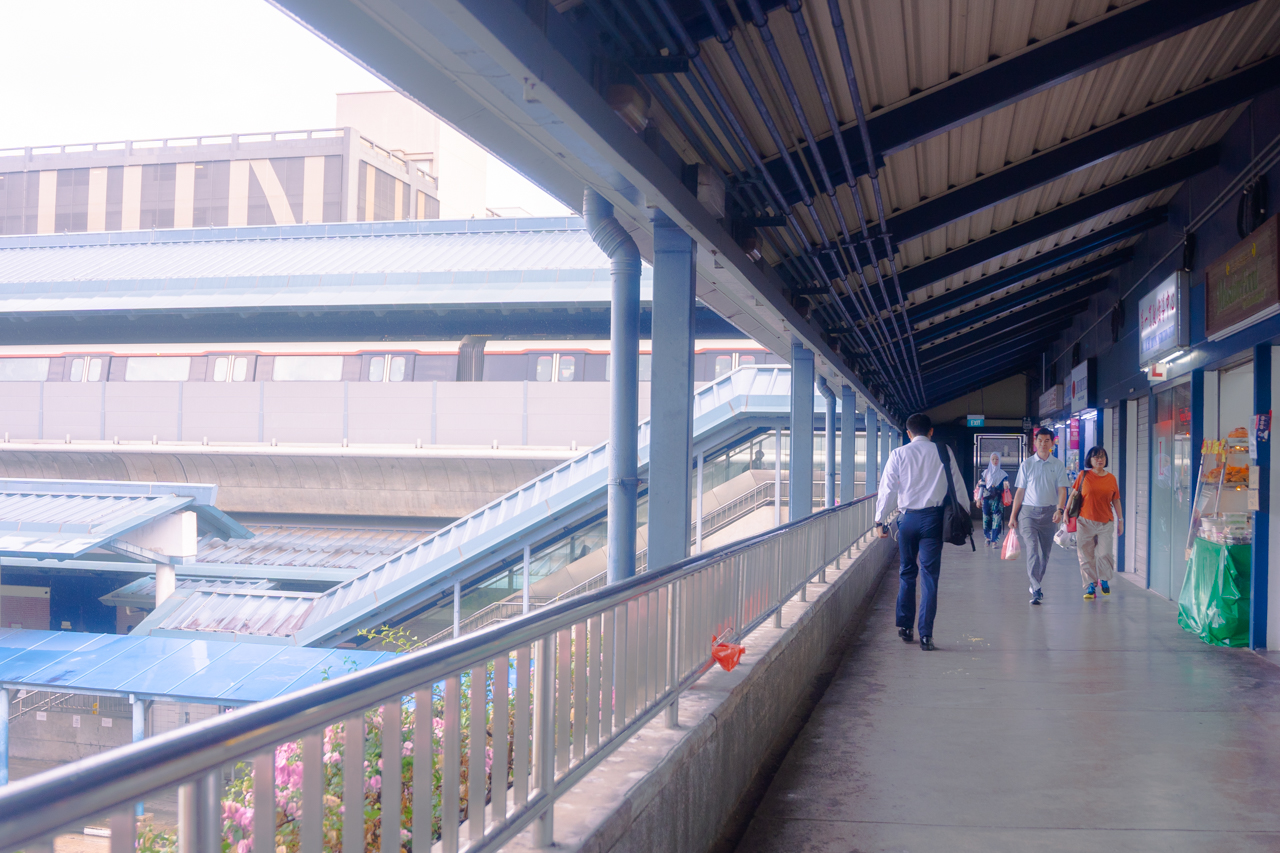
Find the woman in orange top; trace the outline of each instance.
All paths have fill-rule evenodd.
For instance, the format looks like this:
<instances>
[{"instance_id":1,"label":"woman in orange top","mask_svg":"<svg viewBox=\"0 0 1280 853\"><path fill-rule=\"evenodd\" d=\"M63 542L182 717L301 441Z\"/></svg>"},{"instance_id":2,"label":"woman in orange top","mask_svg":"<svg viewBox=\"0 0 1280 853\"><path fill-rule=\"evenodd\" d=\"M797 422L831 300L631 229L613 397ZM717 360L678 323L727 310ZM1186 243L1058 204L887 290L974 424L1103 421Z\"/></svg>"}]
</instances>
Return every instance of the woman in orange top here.
<instances>
[{"instance_id":1,"label":"woman in orange top","mask_svg":"<svg viewBox=\"0 0 1280 853\"><path fill-rule=\"evenodd\" d=\"M1123 516L1118 485L1115 476L1105 471L1110 459L1102 446L1094 446L1086 455L1086 470L1079 475L1074 486L1081 493L1083 500L1077 523L1077 546L1085 600L1095 599L1099 586L1103 595L1110 595L1109 581L1113 578L1115 537L1123 532Z\"/></svg>"}]
</instances>

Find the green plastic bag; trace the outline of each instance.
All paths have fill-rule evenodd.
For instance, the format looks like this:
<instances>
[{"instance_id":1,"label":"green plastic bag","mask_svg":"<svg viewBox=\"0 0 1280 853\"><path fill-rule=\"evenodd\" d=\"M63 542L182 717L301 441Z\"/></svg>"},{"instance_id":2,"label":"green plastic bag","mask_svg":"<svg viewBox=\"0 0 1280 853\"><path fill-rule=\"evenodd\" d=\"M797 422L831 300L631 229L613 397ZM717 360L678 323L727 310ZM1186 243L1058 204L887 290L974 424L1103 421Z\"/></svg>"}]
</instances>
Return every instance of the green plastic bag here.
<instances>
[{"instance_id":1,"label":"green plastic bag","mask_svg":"<svg viewBox=\"0 0 1280 853\"><path fill-rule=\"evenodd\" d=\"M1250 611L1250 582L1251 544L1226 546L1196 538L1179 601L1178 623L1182 628L1196 634L1206 643L1231 647L1244 647L1248 645Z\"/></svg>"}]
</instances>

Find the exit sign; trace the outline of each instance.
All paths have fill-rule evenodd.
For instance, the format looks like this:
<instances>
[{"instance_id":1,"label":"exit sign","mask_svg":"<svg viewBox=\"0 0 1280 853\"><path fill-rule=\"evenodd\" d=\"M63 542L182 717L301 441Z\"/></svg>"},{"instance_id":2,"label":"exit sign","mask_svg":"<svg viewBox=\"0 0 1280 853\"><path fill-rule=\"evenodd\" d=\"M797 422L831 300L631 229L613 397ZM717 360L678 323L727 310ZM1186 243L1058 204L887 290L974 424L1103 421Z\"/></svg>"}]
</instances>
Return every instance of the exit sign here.
<instances>
[{"instance_id":1,"label":"exit sign","mask_svg":"<svg viewBox=\"0 0 1280 853\"><path fill-rule=\"evenodd\" d=\"M985 417L982 415L968 415L966 426L969 427L983 427L985 424Z\"/></svg>"}]
</instances>

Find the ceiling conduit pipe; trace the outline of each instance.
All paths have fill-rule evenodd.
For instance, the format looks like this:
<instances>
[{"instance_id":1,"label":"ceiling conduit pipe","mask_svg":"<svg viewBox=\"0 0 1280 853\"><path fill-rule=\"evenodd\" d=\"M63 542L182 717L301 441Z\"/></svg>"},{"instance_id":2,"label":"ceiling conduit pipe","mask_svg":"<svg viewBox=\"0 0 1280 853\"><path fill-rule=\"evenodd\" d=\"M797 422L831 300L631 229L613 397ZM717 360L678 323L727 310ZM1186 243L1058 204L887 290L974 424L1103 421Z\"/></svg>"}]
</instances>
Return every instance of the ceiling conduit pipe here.
<instances>
[{"instance_id":1,"label":"ceiling conduit pipe","mask_svg":"<svg viewBox=\"0 0 1280 853\"><path fill-rule=\"evenodd\" d=\"M799 0L788 0L786 8L791 15L803 48L813 77L846 175L854 175L850 160L833 104ZM890 298L870 236L860 194L857 189L856 181L851 181L849 186L863 238L863 242L867 247L871 266L874 272L894 324L895 334L901 346L901 337L896 320L892 315ZM815 158L822 166L824 179L827 179L826 168L816 144L810 140L809 144ZM846 229L846 239L854 256L854 261L862 278L861 262ZM872 298L872 311L883 328L883 319ZM863 281L870 297L870 287L863 276ZM829 191L834 205L835 201L834 191ZM917 375L919 370L917 361L916 366Z\"/></svg>"},{"instance_id":2,"label":"ceiling conduit pipe","mask_svg":"<svg viewBox=\"0 0 1280 853\"><path fill-rule=\"evenodd\" d=\"M864 290L869 293L869 286L858 259L842 208L836 196L836 191L789 73L783 61L764 12L758 0L749 0L753 23L760 33L774 68L780 79L813 157L845 241L845 245L853 255L853 262L847 265L854 271ZM811 41L805 48L820 96L826 109L829 123L833 131L838 129L829 95L814 56ZM793 0L794 8L789 4L788 9L797 20L796 25L803 43L808 36L798 0ZM871 299L870 310L876 319L884 346L887 350L892 340L879 313ZM850 297L865 323L870 327L870 318L850 286ZM844 155L843 142L838 132L834 134ZM865 218L861 217L860 202L855 195L860 217L865 230ZM902 369L895 353L891 350L895 365ZM852 174L845 155L846 174ZM878 265L873 261L873 266L879 275ZM838 294L834 294L837 301L841 301Z\"/></svg>"},{"instance_id":3,"label":"ceiling conduit pipe","mask_svg":"<svg viewBox=\"0 0 1280 853\"><path fill-rule=\"evenodd\" d=\"M860 94L860 90L852 60L842 15L839 8L840 0L828 0L828 5L843 65L868 166L868 176L871 182L884 246L897 293L898 304L902 305L910 352L916 364L916 377L922 397L927 399L920 373L911 323L905 316L905 301L902 293L890 237L885 227L886 223L883 201L878 179L878 173ZM867 245L870 251L872 244L868 238Z\"/></svg>"},{"instance_id":4,"label":"ceiling conduit pipe","mask_svg":"<svg viewBox=\"0 0 1280 853\"><path fill-rule=\"evenodd\" d=\"M638 355L641 259L636 243L614 216L613 204L588 187L584 195L583 216L586 227L593 240L611 261L612 290L611 301L610 414L607 493L607 579L610 585L635 576L638 475Z\"/></svg>"},{"instance_id":5,"label":"ceiling conduit pipe","mask_svg":"<svg viewBox=\"0 0 1280 853\"><path fill-rule=\"evenodd\" d=\"M764 122L772 140L779 151L793 181L802 193L802 200L817 230L824 253L834 253L814 204L813 200L800 176L794 161L784 142L773 118L745 64L729 30L715 5L714 0L702 0L702 4L715 30L717 38L730 58L758 113ZM854 322L845 309L832 282L818 264L822 279L830 291L845 322L853 329ZM896 354L890 350L890 355L897 364ZM790 216L792 211L787 207L787 211ZM789 83L789 77L784 82ZM780 193L775 194L782 198Z\"/></svg>"},{"instance_id":6,"label":"ceiling conduit pipe","mask_svg":"<svg viewBox=\"0 0 1280 853\"><path fill-rule=\"evenodd\" d=\"M736 118L702 58L698 46L692 40L668 0L655 0L670 29L678 36L685 53L710 93L714 104L729 123L731 131L725 134L727 138L745 140L750 139ZM802 245L807 247L808 242L792 211L755 150L748 145L744 147L751 161L774 200L774 210L786 216L789 226ZM897 392L906 398L896 375L893 371L885 370L882 365L877 364L886 380L897 386ZM825 272L808 254L798 255L815 268L820 279L827 279ZM875 349L867 348L869 356L875 361L879 361Z\"/></svg>"}]
</instances>

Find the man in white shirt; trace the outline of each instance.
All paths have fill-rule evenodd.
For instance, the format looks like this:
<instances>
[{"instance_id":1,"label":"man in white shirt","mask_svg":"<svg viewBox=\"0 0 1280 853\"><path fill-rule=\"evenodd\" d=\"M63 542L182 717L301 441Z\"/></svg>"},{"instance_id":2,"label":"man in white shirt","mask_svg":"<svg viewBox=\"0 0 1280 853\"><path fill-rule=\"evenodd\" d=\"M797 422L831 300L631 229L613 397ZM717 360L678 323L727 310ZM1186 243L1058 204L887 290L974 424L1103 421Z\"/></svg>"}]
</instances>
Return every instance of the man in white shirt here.
<instances>
[{"instance_id":1,"label":"man in white shirt","mask_svg":"<svg viewBox=\"0 0 1280 853\"><path fill-rule=\"evenodd\" d=\"M918 413L910 416L905 423L910 442L892 451L884 468L878 490L875 522L881 538L889 536L888 526L883 523L891 495L896 494L898 506L903 514L899 523L900 581L896 612L897 631L904 642L912 642L912 628L916 613L916 583L920 569L924 571L918 625L921 650L934 650L933 635L941 552L943 506L947 493L947 477L937 445L932 442L932 423L927 415ZM962 495L969 494L953 453L943 447L949 459L955 492L961 503L967 506L968 502Z\"/></svg>"},{"instance_id":2,"label":"man in white shirt","mask_svg":"<svg viewBox=\"0 0 1280 853\"><path fill-rule=\"evenodd\" d=\"M1040 605L1043 598L1041 583L1045 573L1055 531L1063 516L1070 479L1061 460L1053 456L1054 432L1042 427L1035 430L1035 453L1022 462L1016 479L1016 491L1011 512L1011 525L1022 539L1026 556L1032 605Z\"/></svg>"}]
</instances>

